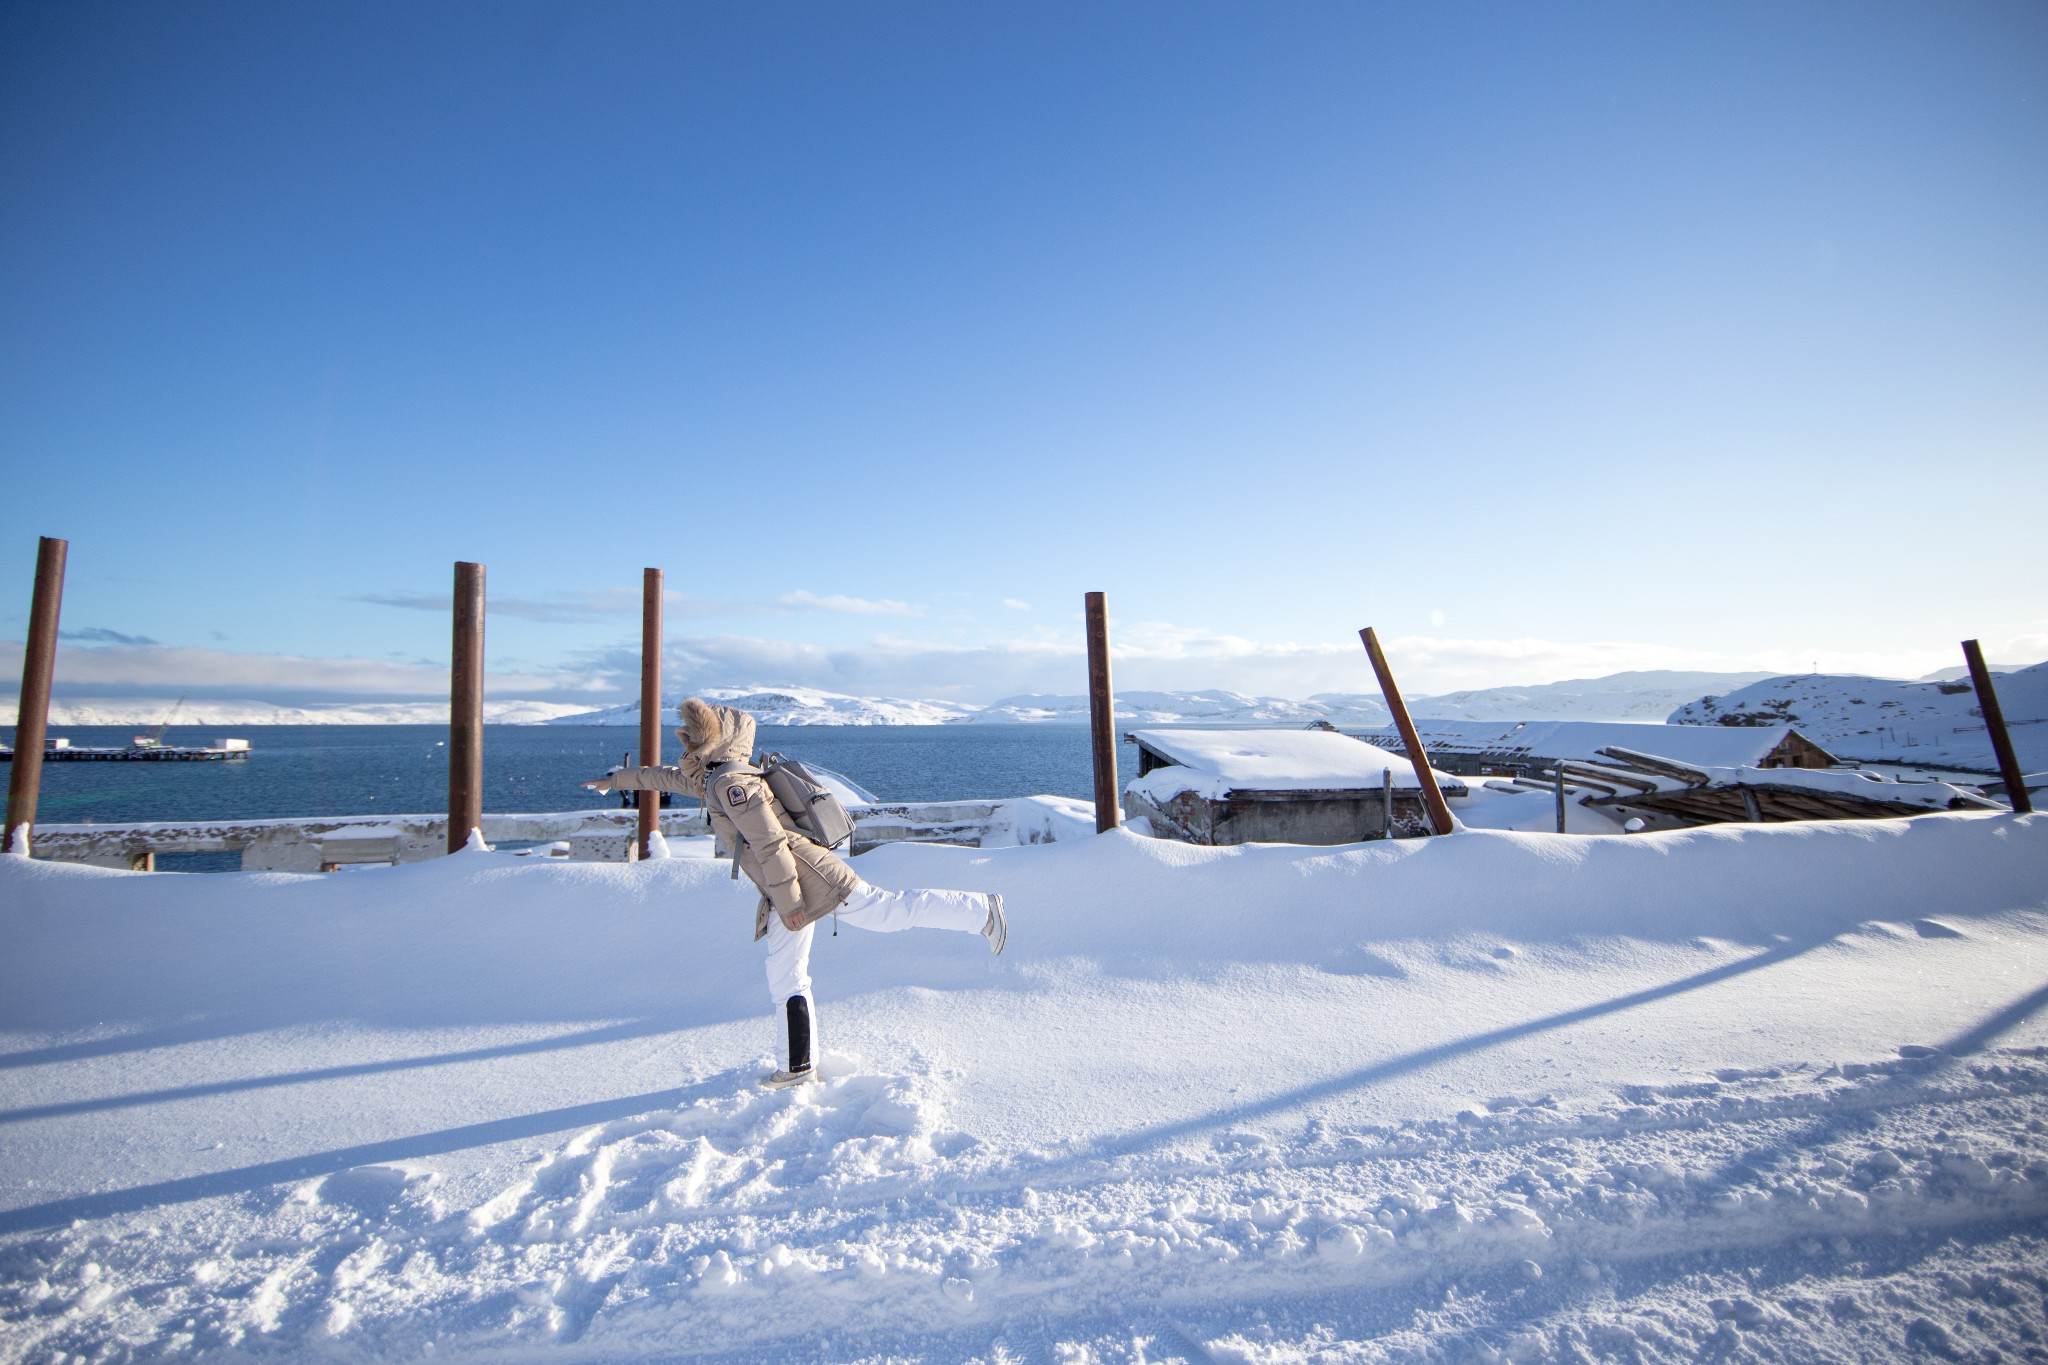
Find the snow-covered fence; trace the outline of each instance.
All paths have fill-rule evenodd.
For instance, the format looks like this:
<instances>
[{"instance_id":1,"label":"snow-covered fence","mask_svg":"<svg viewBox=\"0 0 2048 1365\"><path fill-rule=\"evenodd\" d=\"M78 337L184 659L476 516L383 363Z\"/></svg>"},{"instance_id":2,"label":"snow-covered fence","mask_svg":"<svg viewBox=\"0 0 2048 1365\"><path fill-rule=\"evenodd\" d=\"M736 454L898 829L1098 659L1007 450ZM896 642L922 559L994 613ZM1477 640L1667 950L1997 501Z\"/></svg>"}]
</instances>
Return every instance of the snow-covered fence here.
<instances>
[{"instance_id":1,"label":"snow-covered fence","mask_svg":"<svg viewBox=\"0 0 2048 1365\"><path fill-rule=\"evenodd\" d=\"M111 824L40 825L32 844L37 857L104 867L147 869L158 854L239 852L242 870L312 872L352 865L420 862L444 854L448 842L446 816L419 814ZM1093 831L1092 808L1085 802L1042 796L1008 800L925 803L881 803L851 807L856 823L854 853L889 842L936 842L982 847L1048 842ZM580 861L626 861L635 834L636 814L630 809L483 815L481 826L487 842L566 843L568 858ZM664 838L702 837L709 834L701 808L660 812Z\"/></svg>"}]
</instances>

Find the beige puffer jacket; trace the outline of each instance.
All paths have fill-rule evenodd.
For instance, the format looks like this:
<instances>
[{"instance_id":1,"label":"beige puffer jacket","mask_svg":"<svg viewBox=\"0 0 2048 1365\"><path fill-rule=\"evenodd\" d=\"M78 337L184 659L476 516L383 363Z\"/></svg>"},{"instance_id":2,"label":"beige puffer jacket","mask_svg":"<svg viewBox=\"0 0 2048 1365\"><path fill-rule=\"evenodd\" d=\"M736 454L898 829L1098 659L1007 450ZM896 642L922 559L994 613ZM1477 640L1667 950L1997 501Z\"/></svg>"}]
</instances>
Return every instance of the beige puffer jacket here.
<instances>
[{"instance_id":1,"label":"beige puffer jacket","mask_svg":"<svg viewBox=\"0 0 2048 1365\"><path fill-rule=\"evenodd\" d=\"M771 908L793 932L837 910L859 883L859 876L848 864L796 829L760 774L749 763L756 727L752 717L732 708L708 704L693 698L683 704L685 756L677 767L622 768L597 787L601 790L656 790L677 792L703 799L720 853L738 848L737 865L762 893L756 912L756 939L766 935Z\"/></svg>"}]
</instances>

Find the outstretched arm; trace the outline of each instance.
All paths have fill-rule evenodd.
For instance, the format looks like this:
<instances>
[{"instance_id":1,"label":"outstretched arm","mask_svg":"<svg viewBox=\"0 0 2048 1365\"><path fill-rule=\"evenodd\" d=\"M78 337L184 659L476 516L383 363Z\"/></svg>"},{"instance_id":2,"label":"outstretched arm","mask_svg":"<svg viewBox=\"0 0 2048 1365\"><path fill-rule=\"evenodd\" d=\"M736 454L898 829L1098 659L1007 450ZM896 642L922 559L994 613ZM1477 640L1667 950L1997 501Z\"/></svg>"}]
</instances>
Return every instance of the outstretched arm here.
<instances>
[{"instance_id":1,"label":"outstretched arm","mask_svg":"<svg viewBox=\"0 0 2048 1365\"><path fill-rule=\"evenodd\" d=\"M661 766L657 767L630 767L618 769L604 777L583 782L585 788L601 792L628 790L653 790L695 795L687 786L681 768Z\"/></svg>"}]
</instances>

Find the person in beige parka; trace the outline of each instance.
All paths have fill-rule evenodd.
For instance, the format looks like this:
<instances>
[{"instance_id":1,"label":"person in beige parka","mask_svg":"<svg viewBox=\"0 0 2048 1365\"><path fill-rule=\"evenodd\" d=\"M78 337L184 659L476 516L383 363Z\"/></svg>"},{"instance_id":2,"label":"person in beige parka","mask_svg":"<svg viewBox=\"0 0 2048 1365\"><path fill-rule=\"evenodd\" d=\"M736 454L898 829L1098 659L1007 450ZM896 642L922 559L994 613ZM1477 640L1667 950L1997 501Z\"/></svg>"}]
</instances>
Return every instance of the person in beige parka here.
<instances>
[{"instance_id":1,"label":"person in beige parka","mask_svg":"<svg viewBox=\"0 0 2048 1365\"><path fill-rule=\"evenodd\" d=\"M800 1084L814 1079L814 1004L808 964L815 922L831 913L849 925L881 933L929 926L981 934L999 954L1007 941L1002 899L993 893L924 889L893 893L868 885L850 865L797 829L750 760L756 728L754 718L740 711L691 698L681 706L683 755L678 766L623 768L582 785L595 791L656 790L685 794L703 800L714 837L761 893L756 909L755 938L766 943L769 992L788 1033L787 1065L762 1080L771 1089Z\"/></svg>"}]
</instances>

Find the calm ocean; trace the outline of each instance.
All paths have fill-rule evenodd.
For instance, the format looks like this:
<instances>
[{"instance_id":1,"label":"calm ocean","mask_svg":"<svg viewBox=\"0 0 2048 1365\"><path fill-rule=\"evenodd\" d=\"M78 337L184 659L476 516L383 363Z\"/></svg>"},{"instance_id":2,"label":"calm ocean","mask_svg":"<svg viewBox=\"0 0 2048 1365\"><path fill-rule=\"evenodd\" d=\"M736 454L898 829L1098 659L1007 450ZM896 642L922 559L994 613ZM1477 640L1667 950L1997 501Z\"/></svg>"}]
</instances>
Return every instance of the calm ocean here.
<instances>
[{"instance_id":1,"label":"calm ocean","mask_svg":"<svg viewBox=\"0 0 2048 1365\"><path fill-rule=\"evenodd\" d=\"M44 823L115 822L438 812L447 800L446 727L419 726L176 727L165 736L168 744L204 746L227 734L249 739L253 754L245 761L208 763L53 763L44 765L38 819ZM843 773L885 800L914 801L1010 797L1043 793L1087 798L1092 790L1088 731L1073 725L952 725L903 727L763 727L757 744ZM582 789L578 782L603 773L638 741L633 727L486 726L484 744L485 810L504 813L587 809L616 803ZM50 734L81 746L123 746L141 727L52 727ZM1120 746L1120 769L1135 763L1135 748ZM664 753L673 762L676 742L668 737ZM0 740L12 743L12 727L0 727Z\"/></svg>"}]
</instances>

